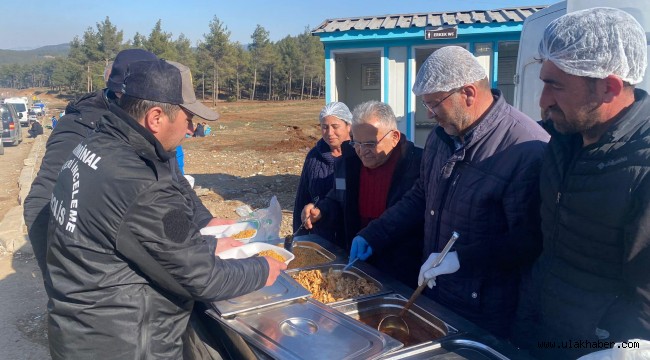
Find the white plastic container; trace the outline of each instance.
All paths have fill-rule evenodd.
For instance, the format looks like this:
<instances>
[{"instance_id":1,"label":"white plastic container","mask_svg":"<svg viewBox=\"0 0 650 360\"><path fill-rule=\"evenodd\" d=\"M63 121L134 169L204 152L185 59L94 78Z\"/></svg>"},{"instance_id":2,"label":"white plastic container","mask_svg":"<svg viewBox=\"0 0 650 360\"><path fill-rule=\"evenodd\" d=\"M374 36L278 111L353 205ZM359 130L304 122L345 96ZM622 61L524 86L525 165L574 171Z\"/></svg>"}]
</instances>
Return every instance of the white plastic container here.
<instances>
[{"instance_id":1,"label":"white plastic container","mask_svg":"<svg viewBox=\"0 0 650 360\"><path fill-rule=\"evenodd\" d=\"M254 230L254 232L251 236L244 238L238 238L238 240L245 244L249 242L253 238L257 235L257 228L253 222L239 222L234 224L228 225L222 225L216 226L206 227L200 230L202 235L212 235L217 238L230 237L242 231L247 230Z\"/></svg>"},{"instance_id":2,"label":"white plastic container","mask_svg":"<svg viewBox=\"0 0 650 360\"><path fill-rule=\"evenodd\" d=\"M257 254L262 251L267 250L271 250L279 254L285 258L285 263L288 265L295 257L295 255L283 248L265 243L258 242L254 242L230 249L218 254L219 257L223 259L241 259L248 258Z\"/></svg>"},{"instance_id":3,"label":"white plastic container","mask_svg":"<svg viewBox=\"0 0 650 360\"><path fill-rule=\"evenodd\" d=\"M190 185L191 188L194 188L195 180L195 178L193 176L189 175L184 175L184 176Z\"/></svg>"}]
</instances>

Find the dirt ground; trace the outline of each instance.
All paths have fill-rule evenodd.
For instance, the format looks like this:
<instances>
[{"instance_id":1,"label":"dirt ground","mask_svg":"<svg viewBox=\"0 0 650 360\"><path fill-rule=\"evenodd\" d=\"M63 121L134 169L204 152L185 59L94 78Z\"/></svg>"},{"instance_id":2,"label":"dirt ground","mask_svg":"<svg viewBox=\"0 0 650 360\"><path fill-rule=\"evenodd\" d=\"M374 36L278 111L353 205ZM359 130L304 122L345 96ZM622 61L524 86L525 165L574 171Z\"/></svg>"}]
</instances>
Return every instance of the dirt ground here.
<instances>
[{"instance_id":1,"label":"dirt ground","mask_svg":"<svg viewBox=\"0 0 650 360\"><path fill-rule=\"evenodd\" d=\"M283 210L281 235L291 234L292 213L296 190L305 156L320 137L320 131L318 125L318 114L324 103L323 99L301 102L279 102L275 103L253 102L220 103L217 108L221 115L221 120L209 124L213 130L212 135L202 138L187 138L183 145L185 156L185 172L195 177L195 188L204 204L215 216L231 219L239 218L234 211L239 205L246 204L254 209L267 207L272 196L276 195Z\"/></svg>"},{"instance_id":2,"label":"dirt ground","mask_svg":"<svg viewBox=\"0 0 650 360\"><path fill-rule=\"evenodd\" d=\"M23 137L23 142L17 146L9 146L5 145L4 150L4 155L0 155L0 184L3 184L0 187L0 219L2 219L11 208L19 205L18 198L19 189L18 188L18 180L21 171L24 165L24 161L30 152L33 139L27 139L27 128L23 128L24 132Z\"/></svg>"},{"instance_id":3,"label":"dirt ground","mask_svg":"<svg viewBox=\"0 0 650 360\"><path fill-rule=\"evenodd\" d=\"M195 188L201 199L214 216L232 219L239 218L234 210L245 203L254 209L267 207L272 196L276 195L283 210L281 236L291 233L293 202L303 162L307 152L321 136L318 126L318 114L324 103L324 99L303 101L269 102L251 101L219 102L216 107L222 118L215 122L206 122L212 129L212 134L202 138L186 138L183 144L185 155L185 173L195 177ZM0 183L4 184L0 192L0 220L17 202L17 180L33 140L26 138L20 146L5 148L5 155L0 156L2 167L0 174ZM64 107L67 101L37 89L14 91L0 88L0 94L7 96L37 96L49 106L47 119ZM23 128L25 137L27 128ZM50 124L46 119L44 125Z\"/></svg>"},{"instance_id":4,"label":"dirt ground","mask_svg":"<svg viewBox=\"0 0 650 360\"><path fill-rule=\"evenodd\" d=\"M19 205L18 198L18 179L34 140L28 138L28 127L23 127L22 130L23 141L17 146L4 145L5 154L0 156L0 192L0 221L11 208ZM47 102L48 106L46 115L40 118L44 126L50 123L48 119L54 114L58 114L59 110L65 107L66 101L51 95L46 95L44 90L35 89L17 90L0 88L0 98L4 98L18 96L26 96L30 98L34 95ZM44 127L44 134L49 134L50 130Z\"/></svg>"},{"instance_id":5,"label":"dirt ground","mask_svg":"<svg viewBox=\"0 0 650 360\"><path fill-rule=\"evenodd\" d=\"M291 233L293 202L303 162L307 152L321 136L318 126L318 114L324 103L324 99L303 101L277 102L240 101L230 103L220 102L215 106L221 115L220 121L207 123L212 127L212 135L201 138L187 138L183 144L185 155L185 173L195 177L195 189L200 198L213 215L220 218L237 219L236 208L245 204L254 209L267 207L272 196L276 195L283 210L281 237ZM0 248L0 317L0 359L48 359L46 321L46 298L42 283L42 278L33 257L20 251L13 254L2 253ZM0 218L4 217L10 209L18 205L18 178L34 141L28 138L24 127L24 141L16 147L5 147L5 154L0 156ZM16 92L0 88L0 97L36 95L48 105L49 111L43 123L49 126L49 118L64 108L67 101L38 89L30 89ZM49 135L50 130L45 128L45 136ZM38 167L41 159L35 159Z\"/></svg>"}]
</instances>

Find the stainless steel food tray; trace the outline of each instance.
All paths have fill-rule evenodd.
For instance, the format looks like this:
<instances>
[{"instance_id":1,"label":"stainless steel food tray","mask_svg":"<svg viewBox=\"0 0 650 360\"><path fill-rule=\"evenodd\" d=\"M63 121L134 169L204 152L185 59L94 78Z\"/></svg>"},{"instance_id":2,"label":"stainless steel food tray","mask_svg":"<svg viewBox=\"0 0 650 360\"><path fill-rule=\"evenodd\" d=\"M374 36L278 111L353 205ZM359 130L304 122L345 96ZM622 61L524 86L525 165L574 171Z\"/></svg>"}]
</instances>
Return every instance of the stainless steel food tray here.
<instances>
[{"instance_id":1,"label":"stainless steel food tray","mask_svg":"<svg viewBox=\"0 0 650 360\"><path fill-rule=\"evenodd\" d=\"M252 344L261 349L271 357L277 359L373 359L403 347L400 342L377 331L325 305L311 299L307 300L302 299L286 304L280 304L255 311L240 313L233 317L221 320Z\"/></svg>"},{"instance_id":2,"label":"stainless steel food tray","mask_svg":"<svg viewBox=\"0 0 650 360\"><path fill-rule=\"evenodd\" d=\"M248 294L234 298L211 303L212 308L222 317L227 317L242 312L257 309L271 305L281 303L288 302L293 300L310 296L310 293L286 273L282 272L274 284Z\"/></svg>"},{"instance_id":3,"label":"stainless steel food tray","mask_svg":"<svg viewBox=\"0 0 650 360\"><path fill-rule=\"evenodd\" d=\"M331 252L320 245L314 242L310 241L302 241L294 240L293 251L296 256L296 259L289 263L289 269L300 268L304 268L312 266L318 266L328 264L333 262L337 259L336 255ZM295 266L294 262L298 261L298 255L296 255L296 249L302 249L313 251L327 260L321 264L314 264L303 266ZM283 246L283 242L277 245L279 246Z\"/></svg>"},{"instance_id":4,"label":"stainless steel food tray","mask_svg":"<svg viewBox=\"0 0 650 360\"><path fill-rule=\"evenodd\" d=\"M357 301L334 305L333 307L351 317L362 322L371 327L377 328L381 319L388 315L398 315L402 310L407 301L402 295L395 294L386 295L368 298ZM408 336L396 339L404 343L405 347L412 346L443 338L448 335L457 333L457 330L429 312L414 304L403 317L409 327L410 332Z\"/></svg>"},{"instance_id":5,"label":"stainless steel food tray","mask_svg":"<svg viewBox=\"0 0 650 360\"><path fill-rule=\"evenodd\" d=\"M458 338L440 342L427 344L422 346L400 350L385 355L380 359L391 360L403 359L418 360L458 360L462 359L475 360L509 360L508 357L489 346L480 342L469 339L462 339Z\"/></svg>"},{"instance_id":6,"label":"stainless steel food tray","mask_svg":"<svg viewBox=\"0 0 650 360\"><path fill-rule=\"evenodd\" d=\"M352 266L347 270L342 273L344 277L363 278L376 286L379 290L376 292L371 294L363 295L329 303L326 305L332 306L351 301L356 301L367 298L385 294L392 292L392 290L386 287L376 279L372 277L356 266ZM318 269L322 272L328 272L330 268L336 271L342 271L346 264L325 264L299 269L286 270L288 275L292 275L301 271L314 270Z\"/></svg>"}]
</instances>

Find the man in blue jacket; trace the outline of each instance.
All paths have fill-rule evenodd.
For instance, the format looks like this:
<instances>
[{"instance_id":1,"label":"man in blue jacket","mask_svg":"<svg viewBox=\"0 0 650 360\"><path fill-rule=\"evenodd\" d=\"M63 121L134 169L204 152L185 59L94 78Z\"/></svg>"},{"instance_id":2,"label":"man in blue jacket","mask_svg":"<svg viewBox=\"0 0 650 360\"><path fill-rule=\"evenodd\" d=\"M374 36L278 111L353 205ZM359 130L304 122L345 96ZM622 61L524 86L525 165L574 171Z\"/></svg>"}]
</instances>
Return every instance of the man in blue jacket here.
<instances>
[{"instance_id":1,"label":"man in blue jacket","mask_svg":"<svg viewBox=\"0 0 650 360\"><path fill-rule=\"evenodd\" d=\"M472 54L457 45L438 49L426 60L418 73L413 88L414 95L421 96L430 118L435 119L439 125L429 136L426 142L418 181L402 199L364 229L353 240L351 258L367 258L374 250L407 229L424 227L423 257L411 261L425 261L420 269L418 284L427 281L432 290L425 292L429 297L496 335L507 336L516 310L521 269L530 265L540 252L541 242L539 223L539 174L542 154L550 136L532 120L506 103L500 91L491 89L485 71ZM455 230L461 236L439 267L431 265Z\"/></svg>"}]
</instances>

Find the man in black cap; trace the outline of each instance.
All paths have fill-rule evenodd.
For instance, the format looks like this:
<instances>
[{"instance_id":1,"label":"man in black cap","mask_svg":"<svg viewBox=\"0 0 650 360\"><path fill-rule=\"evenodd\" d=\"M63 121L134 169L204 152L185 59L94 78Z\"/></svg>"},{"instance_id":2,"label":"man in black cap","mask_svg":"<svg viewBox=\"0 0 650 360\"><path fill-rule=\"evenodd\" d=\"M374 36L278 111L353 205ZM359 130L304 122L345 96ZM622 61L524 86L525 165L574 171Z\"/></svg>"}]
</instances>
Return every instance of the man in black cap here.
<instances>
[{"instance_id":1,"label":"man in black cap","mask_svg":"<svg viewBox=\"0 0 650 360\"><path fill-rule=\"evenodd\" d=\"M124 74L129 63L136 61L151 60L158 59L153 53L140 49L129 49L119 52L111 66L107 66L105 73L107 88L86 94L79 99L68 104L64 115L53 129L46 145L46 149L39 172L33 182L29 193L24 202L24 216L35 257L42 272L45 277L45 260L47 249L47 226L50 214L50 199L53 187L58 173L65 160L79 142L94 132L101 113L107 110L109 104L117 101L117 97L121 94Z\"/></svg>"},{"instance_id":2,"label":"man in black cap","mask_svg":"<svg viewBox=\"0 0 650 360\"><path fill-rule=\"evenodd\" d=\"M86 94L78 100L68 104L64 115L53 130L47 142L46 149L39 172L33 182L29 193L24 202L24 216L35 257L44 276L46 269L45 261L47 250L47 225L50 214L50 199L56 178L65 160L78 143L94 132L102 113L108 110L109 104L115 104L122 93L124 78L128 65L136 61L157 60L156 56L151 52L140 49L127 49L118 53L113 63L106 67L105 76L107 87L98 91ZM195 224L200 227L223 224L229 222L213 218L209 211L201 202L196 194L192 191L195 208ZM172 174L174 179L183 186L189 188L190 186L179 169ZM171 165L178 168L178 164L174 161Z\"/></svg>"},{"instance_id":3,"label":"man in black cap","mask_svg":"<svg viewBox=\"0 0 650 360\"><path fill-rule=\"evenodd\" d=\"M224 260L215 255L220 250L215 237L201 235L194 221L194 204L190 189L177 185L170 164L174 157L171 151L181 144L186 134L190 133L194 115L214 121L219 115L196 100L189 69L178 63L156 60L130 63L125 76L123 94L118 105L112 103L101 116L99 128L72 151L59 173L52 195L52 214L49 221L46 284L48 295L50 353L53 359L74 358L132 359L137 358L180 359L183 351L182 339L194 301L210 302L236 297L272 284L287 265L265 256Z\"/></svg>"}]
</instances>

